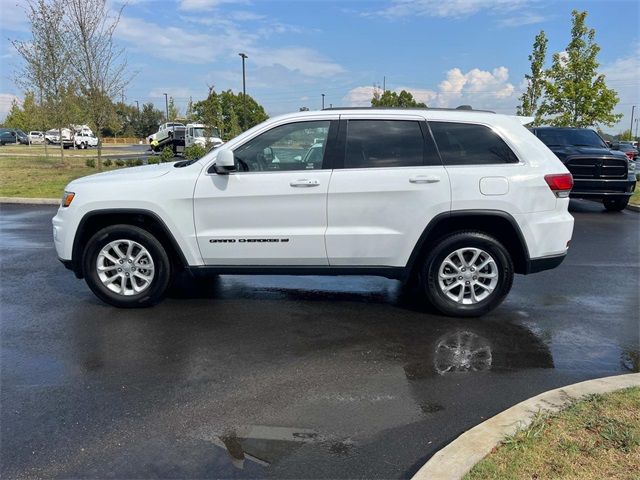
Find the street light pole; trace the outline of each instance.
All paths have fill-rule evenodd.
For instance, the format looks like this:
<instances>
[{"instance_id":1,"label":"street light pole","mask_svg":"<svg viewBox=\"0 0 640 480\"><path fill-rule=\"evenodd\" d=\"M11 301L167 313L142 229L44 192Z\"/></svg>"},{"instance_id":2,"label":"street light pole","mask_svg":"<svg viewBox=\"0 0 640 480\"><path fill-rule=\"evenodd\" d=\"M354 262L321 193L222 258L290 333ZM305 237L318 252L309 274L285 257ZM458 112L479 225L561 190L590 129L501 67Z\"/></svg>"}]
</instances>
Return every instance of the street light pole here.
<instances>
[{"instance_id":1,"label":"street light pole","mask_svg":"<svg viewBox=\"0 0 640 480\"><path fill-rule=\"evenodd\" d=\"M139 102L137 99L135 102L137 107L137 112L139 113L140 111L139 106Z\"/></svg>"},{"instance_id":2,"label":"street light pole","mask_svg":"<svg viewBox=\"0 0 640 480\"><path fill-rule=\"evenodd\" d=\"M246 129L247 122L246 99L246 87L245 64L245 60L249 57L244 53L239 53L239 55L242 59L242 74L243 96L243 130Z\"/></svg>"},{"instance_id":3,"label":"street light pole","mask_svg":"<svg viewBox=\"0 0 640 480\"><path fill-rule=\"evenodd\" d=\"M325 94L323 93L321 94L322 100L322 110L324 110L325 106Z\"/></svg>"},{"instance_id":4,"label":"street light pole","mask_svg":"<svg viewBox=\"0 0 640 480\"><path fill-rule=\"evenodd\" d=\"M636 105L632 106L631 121L630 132L631 134L633 130L634 116L634 112Z\"/></svg>"},{"instance_id":5,"label":"street light pole","mask_svg":"<svg viewBox=\"0 0 640 480\"><path fill-rule=\"evenodd\" d=\"M168 123L169 119L168 102L168 97L167 93L164 93L165 98L166 116L166 120Z\"/></svg>"}]
</instances>

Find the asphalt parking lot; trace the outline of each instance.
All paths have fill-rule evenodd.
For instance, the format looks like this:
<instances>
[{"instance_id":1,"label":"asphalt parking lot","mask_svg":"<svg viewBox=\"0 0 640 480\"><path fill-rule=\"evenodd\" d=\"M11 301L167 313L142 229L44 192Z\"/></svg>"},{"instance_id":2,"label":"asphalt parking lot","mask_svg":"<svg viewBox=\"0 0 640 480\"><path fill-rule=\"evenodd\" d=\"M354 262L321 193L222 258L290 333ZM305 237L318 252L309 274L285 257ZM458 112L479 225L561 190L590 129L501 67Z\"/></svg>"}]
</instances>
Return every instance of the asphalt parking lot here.
<instances>
[{"instance_id":1,"label":"asphalt parking lot","mask_svg":"<svg viewBox=\"0 0 640 480\"><path fill-rule=\"evenodd\" d=\"M432 454L467 429L519 401L546 390L592 378L639 371L640 213L605 213L598 203L571 202L576 225L569 256L559 268L530 276L517 276L510 296L500 308L484 318L459 320L435 315L396 281L371 277L290 277L222 276L205 283L182 282L162 305L146 310L119 310L105 305L57 261L51 239L52 207L7 205L0 206L1 328L0 372L1 478L259 478L409 478Z\"/></svg>"}]
</instances>

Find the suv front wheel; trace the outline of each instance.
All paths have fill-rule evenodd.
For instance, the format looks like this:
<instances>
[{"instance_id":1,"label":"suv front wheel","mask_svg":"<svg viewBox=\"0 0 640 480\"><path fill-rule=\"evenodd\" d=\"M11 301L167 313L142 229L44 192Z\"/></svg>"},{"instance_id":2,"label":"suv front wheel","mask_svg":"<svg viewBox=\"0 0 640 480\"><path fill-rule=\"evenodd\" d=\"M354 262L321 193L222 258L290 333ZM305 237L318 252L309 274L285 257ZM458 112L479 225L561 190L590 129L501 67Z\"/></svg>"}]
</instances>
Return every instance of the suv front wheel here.
<instances>
[{"instance_id":1,"label":"suv front wheel","mask_svg":"<svg viewBox=\"0 0 640 480\"><path fill-rule=\"evenodd\" d=\"M157 239L147 231L133 225L114 225L98 231L87 243L83 261L84 276L89 287L104 302L119 307L144 307L153 305L161 300L170 282L171 270L169 258L163 247Z\"/></svg>"},{"instance_id":2,"label":"suv front wheel","mask_svg":"<svg viewBox=\"0 0 640 480\"><path fill-rule=\"evenodd\" d=\"M455 233L440 240L427 256L421 274L422 285L428 299L438 310L446 315L468 317L481 316L497 307L505 298L512 286L514 272L512 259L503 245L494 238L481 232L468 231Z\"/></svg>"}]
</instances>

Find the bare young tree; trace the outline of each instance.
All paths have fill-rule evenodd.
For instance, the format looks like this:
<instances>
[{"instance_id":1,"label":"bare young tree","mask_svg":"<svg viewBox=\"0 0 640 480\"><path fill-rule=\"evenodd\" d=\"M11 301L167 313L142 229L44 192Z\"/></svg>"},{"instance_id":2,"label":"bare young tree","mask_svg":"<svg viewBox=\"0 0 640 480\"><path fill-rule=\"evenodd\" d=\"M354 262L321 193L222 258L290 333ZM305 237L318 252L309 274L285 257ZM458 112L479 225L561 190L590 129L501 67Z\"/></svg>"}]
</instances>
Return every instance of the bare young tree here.
<instances>
[{"instance_id":1,"label":"bare young tree","mask_svg":"<svg viewBox=\"0 0 640 480\"><path fill-rule=\"evenodd\" d=\"M74 53L74 60L71 67L76 76L80 93L86 104L86 112L94 128L99 132L107 125L113 113L113 101L122 92L131 80L127 73L127 64L123 49L116 47L113 37L121 16L124 5L117 11L110 11L106 0L64 0L66 6L65 17L65 27L69 34ZM101 169L101 142L98 144L98 168Z\"/></svg>"},{"instance_id":2,"label":"bare young tree","mask_svg":"<svg viewBox=\"0 0 640 480\"><path fill-rule=\"evenodd\" d=\"M12 44L24 61L24 65L16 74L16 83L28 91L35 92L41 112L41 129L46 130L48 123L58 128L60 137L61 159L64 164L64 151L62 139L62 128L68 121L66 109L65 94L69 92L71 83L69 65L70 56L68 51L69 37L63 26L65 0L28 0L26 4L26 12L31 28L32 38L28 41L13 40Z\"/></svg>"}]
</instances>

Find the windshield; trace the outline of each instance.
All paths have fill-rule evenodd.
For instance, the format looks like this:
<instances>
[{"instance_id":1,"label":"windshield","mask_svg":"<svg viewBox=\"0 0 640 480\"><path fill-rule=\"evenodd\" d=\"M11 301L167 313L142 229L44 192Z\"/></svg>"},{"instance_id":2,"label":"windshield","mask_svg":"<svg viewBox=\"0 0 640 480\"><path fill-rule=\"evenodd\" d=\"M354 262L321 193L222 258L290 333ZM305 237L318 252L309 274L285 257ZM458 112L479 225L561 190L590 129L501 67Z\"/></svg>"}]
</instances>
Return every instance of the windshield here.
<instances>
[{"instance_id":1,"label":"windshield","mask_svg":"<svg viewBox=\"0 0 640 480\"><path fill-rule=\"evenodd\" d=\"M538 129L536 133L539 139L548 146L583 146L601 148L608 148L607 146L595 131L587 129Z\"/></svg>"}]
</instances>

